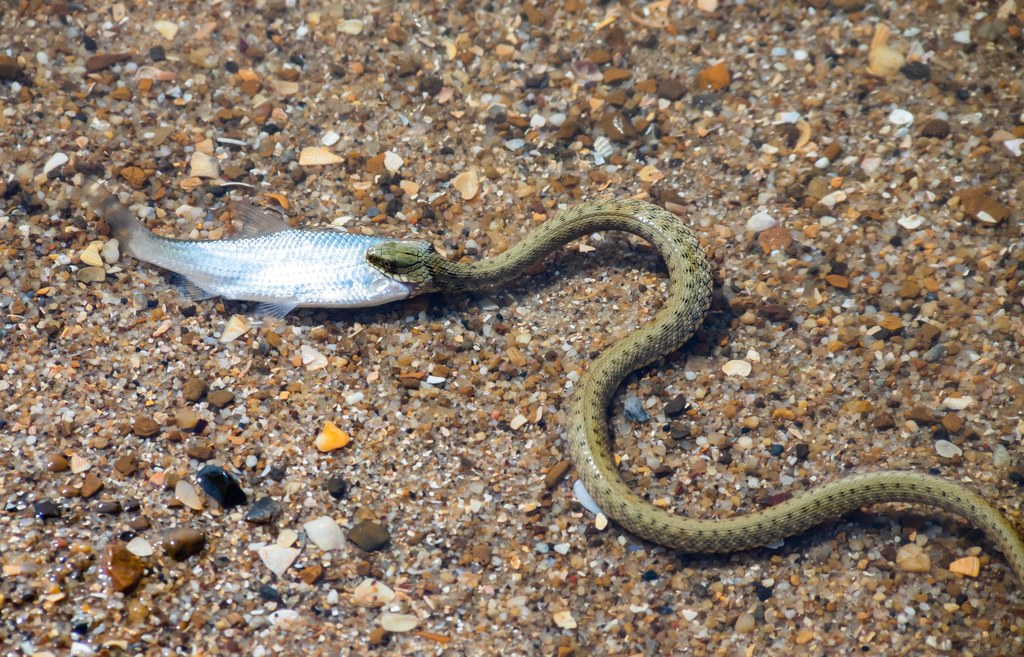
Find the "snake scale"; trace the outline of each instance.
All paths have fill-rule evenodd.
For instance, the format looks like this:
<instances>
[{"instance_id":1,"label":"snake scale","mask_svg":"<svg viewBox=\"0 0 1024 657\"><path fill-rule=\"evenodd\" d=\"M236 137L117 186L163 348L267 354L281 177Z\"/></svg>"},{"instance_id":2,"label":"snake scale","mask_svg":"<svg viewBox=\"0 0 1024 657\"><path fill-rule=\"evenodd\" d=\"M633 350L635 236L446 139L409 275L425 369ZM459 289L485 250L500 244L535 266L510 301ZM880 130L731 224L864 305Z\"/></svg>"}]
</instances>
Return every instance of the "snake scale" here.
<instances>
[{"instance_id":1,"label":"snake scale","mask_svg":"<svg viewBox=\"0 0 1024 657\"><path fill-rule=\"evenodd\" d=\"M620 231L637 235L652 244L669 267L668 299L653 320L600 353L579 381L568 414L567 436L573 461L588 491L608 516L633 534L670 548L693 553L727 553L769 544L874 503L902 502L933 506L963 517L982 530L1000 548L1020 582L1024 585L1024 544L1012 524L988 502L968 488L939 477L910 471L879 471L853 475L817 487L764 510L724 519L690 519L653 506L628 487L620 477L611 449L607 416L610 400L626 375L680 348L701 325L709 309L713 285L711 266L695 234L670 212L648 203L634 200L606 200L578 204L552 218L507 251L475 263L457 263L445 259L426 241L391 241L371 246L365 255L372 266L399 281L415 285L415 293L430 291L457 292L498 287L512 280L548 254L578 238L601 231Z\"/></svg>"}]
</instances>

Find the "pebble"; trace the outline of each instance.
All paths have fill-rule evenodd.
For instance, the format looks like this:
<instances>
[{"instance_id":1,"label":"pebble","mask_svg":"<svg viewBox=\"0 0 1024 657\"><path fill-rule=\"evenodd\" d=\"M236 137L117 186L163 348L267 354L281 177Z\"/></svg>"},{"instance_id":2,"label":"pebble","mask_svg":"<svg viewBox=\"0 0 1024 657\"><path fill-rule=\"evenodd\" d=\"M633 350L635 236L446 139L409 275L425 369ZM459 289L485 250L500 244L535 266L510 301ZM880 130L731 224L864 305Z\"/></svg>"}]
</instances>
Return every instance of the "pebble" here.
<instances>
[{"instance_id":1,"label":"pebble","mask_svg":"<svg viewBox=\"0 0 1024 657\"><path fill-rule=\"evenodd\" d=\"M200 486L206 494L217 502L223 508L228 509L247 504L248 500L246 495L235 478L221 467L214 465L207 465L199 471L196 477Z\"/></svg>"},{"instance_id":2,"label":"pebble","mask_svg":"<svg viewBox=\"0 0 1024 657\"><path fill-rule=\"evenodd\" d=\"M83 457L77 454L72 454L69 461L71 474L79 474L91 469L91 463Z\"/></svg>"},{"instance_id":3,"label":"pebble","mask_svg":"<svg viewBox=\"0 0 1024 657\"><path fill-rule=\"evenodd\" d=\"M348 494L349 487L346 481L340 476L332 476L326 483L326 488L328 492L334 499L339 500L346 498Z\"/></svg>"},{"instance_id":4,"label":"pebble","mask_svg":"<svg viewBox=\"0 0 1024 657\"><path fill-rule=\"evenodd\" d=\"M101 556L99 568L108 579L110 587L113 591L124 593L133 590L142 578L144 571L144 565L140 559L123 545L116 543L109 543L104 549Z\"/></svg>"},{"instance_id":5,"label":"pebble","mask_svg":"<svg viewBox=\"0 0 1024 657\"><path fill-rule=\"evenodd\" d=\"M565 610L553 613L553 622L560 628L569 630L577 628L577 623L571 611Z\"/></svg>"},{"instance_id":6,"label":"pebble","mask_svg":"<svg viewBox=\"0 0 1024 657\"><path fill-rule=\"evenodd\" d=\"M350 441L350 436L344 431L339 428L331 421L327 421L315 440L315 446L321 452L328 452L336 450L346 446Z\"/></svg>"},{"instance_id":7,"label":"pebble","mask_svg":"<svg viewBox=\"0 0 1024 657\"><path fill-rule=\"evenodd\" d=\"M637 133L630 119L620 111L611 111L603 114L601 118L598 122L598 126L605 136L610 140L614 142L630 142L636 137Z\"/></svg>"},{"instance_id":8,"label":"pebble","mask_svg":"<svg viewBox=\"0 0 1024 657\"><path fill-rule=\"evenodd\" d=\"M223 408L231 404L235 399L234 393L225 389L220 389L209 392L207 395L207 400L209 405L217 409Z\"/></svg>"},{"instance_id":9,"label":"pebble","mask_svg":"<svg viewBox=\"0 0 1024 657\"><path fill-rule=\"evenodd\" d=\"M698 73L696 81L698 89L702 91L717 91L729 85L731 81L731 77L730 72L726 63L722 62L704 69Z\"/></svg>"},{"instance_id":10,"label":"pebble","mask_svg":"<svg viewBox=\"0 0 1024 657\"><path fill-rule=\"evenodd\" d=\"M395 173L401 168L404 163L403 159L395 153L388 150L385 154L383 163L386 170L391 173Z\"/></svg>"},{"instance_id":11,"label":"pebble","mask_svg":"<svg viewBox=\"0 0 1024 657\"><path fill-rule=\"evenodd\" d=\"M195 377L191 377L184 382L182 389L182 394L185 400L192 403L197 402L206 394L207 388L206 382L201 379Z\"/></svg>"},{"instance_id":12,"label":"pebble","mask_svg":"<svg viewBox=\"0 0 1024 657\"><path fill-rule=\"evenodd\" d=\"M336 132L334 130L330 130L324 134L321 138L321 143L326 147L330 147L336 144L340 139L340 135Z\"/></svg>"},{"instance_id":13,"label":"pebble","mask_svg":"<svg viewBox=\"0 0 1024 657\"><path fill-rule=\"evenodd\" d=\"M730 360L722 366L722 370L727 376L748 377L752 370L752 365L748 361L742 360Z\"/></svg>"},{"instance_id":14,"label":"pebble","mask_svg":"<svg viewBox=\"0 0 1024 657\"><path fill-rule=\"evenodd\" d=\"M595 515L604 513L601 508L588 492L582 480L578 479L574 482L573 491L576 498L583 507Z\"/></svg>"},{"instance_id":15,"label":"pebble","mask_svg":"<svg viewBox=\"0 0 1024 657\"><path fill-rule=\"evenodd\" d=\"M929 118L921 127L920 132L921 136L932 138L943 139L949 135L951 131L951 127L949 122L943 119L937 118Z\"/></svg>"},{"instance_id":16,"label":"pebble","mask_svg":"<svg viewBox=\"0 0 1024 657\"><path fill-rule=\"evenodd\" d=\"M478 194L480 186L478 176L474 170L469 170L459 174L453 179L452 184L460 193L465 200L471 200Z\"/></svg>"},{"instance_id":17,"label":"pebble","mask_svg":"<svg viewBox=\"0 0 1024 657\"><path fill-rule=\"evenodd\" d=\"M278 609L268 614L268 619L273 626L285 630L293 630L298 628L301 624L302 619L299 613L294 610L288 609Z\"/></svg>"},{"instance_id":18,"label":"pebble","mask_svg":"<svg viewBox=\"0 0 1024 657\"><path fill-rule=\"evenodd\" d=\"M1002 444L996 444L992 449L993 454L992 459L992 463L995 468L1004 468L1008 466L1011 461L1008 449Z\"/></svg>"},{"instance_id":19,"label":"pebble","mask_svg":"<svg viewBox=\"0 0 1024 657\"><path fill-rule=\"evenodd\" d=\"M233 341L250 330L250 326L241 315L233 315L228 321L218 339L220 343L225 344L229 343Z\"/></svg>"},{"instance_id":20,"label":"pebble","mask_svg":"<svg viewBox=\"0 0 1024 657\"><path fill-rule=\"evenodd\" d=\"M83 481L80 493L83 498L90 498L97 494L104 486L103 482L93 473L88 473Z\"/></svg>"},{"instance_id":21,"label":"pebble","mask_svg":"<svg viewBox=\"0 0 1024 657\"><path fill-rule=\"evenodd\" d=\"M369 521L362 521L357 524L349 531L347 536L348 540L364 551L369 552L375 551L381 549L387 545L390 540L390 535L386 529L379 524Z\"/></svg>"},{"instance_id":22,"label":"pebble","mask_svg":"<svg viewBox=\"0 0 1024 657\"><path fill-rule=\"evenodd\" d=\"M270 544L262 547L258 550L258 555L268 569L278 577L282 577L287 570L295 561L299 555L300 551L296 548L282 546L277 544Z\"/></svg>"},{"instance_id":23,"label":"pebble","mask_svg":"<svg viewBox=\"0 0 1024 657\"><path fill-rule=\"evenodd\" d=\"M769 229L776 227L778 223L768 212L757 212L748 219L746 226L747 230L757 233Z\"/></svg>"},{"instance_id":24,"label":"pebble","mask_svg":"<svg viewBox=\"0 0 1024 657\"><path fill-rule=\"evenodd\" d=\"M151 543L146 539L140 536L136 536L125 546L127 550L136 556L142 558L149 557L154 553L154 549Z\"/></svg>"},{"instance_id":25,"label":"pebble","mask_svg":"<svg viewBox=\"0 0 1024 657\"><path fill-rule=\"evenodd\" d=\"M338 29L341 33L354 36L362 33L364 28L364 24L362 20L356 19L347 19L338 24Z\"/></svg>"},{"instance_id":26,"label":"pebble","mask_svg":"<svg viewBox=\"0 0 1024 657\"><path fill-rule=\"evenodd\" d=\"M545 487L549 489L553 488L563 479L571 465L571 461L563 459L548 471L545 477Z\"/></svg>"},{"instance_id":27,"label":"pebble","mask_svg":"<svg viewBox=\"0 0 1024 657\"><path fill-rule=\"evenodd\" d=\"M88 266L80 268L76 273L76 276L79 281L86 283L104 282L106 278L106 273L103 267L95 266Z\"/></svg>"},{"instance_id":28,"label":"pebble","mask_svg":"<svg viewBox=\"0 0 1024 657\"><path fill-rule=\"evenodd\" d=\"M174 528L165 533L163 539L163 547L166 554L177 561L183 561L200 552L206 544L206 537L203 532L189 528Z\"/></svg>"},{"instance_id":29,"label":"pebble","mask_svg":"<svg viewBox=\"0 0 1024 657\"><path fill-rule=\"evenodd\" d=\"M119 241L116 239L110 239L104 243L100 250L100 254L103 261L107 264L113 264L117 262L120 256L119 247Z\"/></svg>"},{"instance_id":30,"label":"pebble","mask_svg":"<svg viewBox=\"0 0 1024 657\"><path fill-rule=\"evenodd\" d=\"M910 125L914 120L914 115L910 112L901 108L896 108L891 111L887 118L890 123L897 126Z\"/></svg>"},{"instance_id":31,"label":"pebble","mask_svg":"<svg viewBox=\"0 0 1024 657\"><path fill-rule=\"evenodd\" d=\"M375 579L371 578L365 578L354 589L352 595L352 601L356 606L365 607L379 607L389 604L395 599L396 595L394 591L389 587Z\"/></svg>"},{"instance_id":32,"label":"pebble","mask_svg":"<svg viewBox=\"0 0 1024 657\"><path fill-rule=\"evenodd\" d=\"M942 439L935 442L934 447L937 454L944 458L953 458L962 455L963 452L961 448L949 441L944 439Z\"/></svg>"},{"instance_id":33,"label":"pebble","mask_svg":"<svg viewBox=\"0 0 1024 657\"><path fill-rule=\"evenodd\" d=\"M627 418L634 422L646 422L651 418L644 408L641 400L633 395L629 395L624 402L624 413Z\"/></svg>"},{"instance_id":34,"label":"pebble","mask_svg":"<svg viewBox=\"0 0 1024 657\"><path fill-rule=\"evenodd\" d=\"M190 175L199 178L217 178L220 174L220 168L218 158L210 155L197 151L192 154L190 161Z\"/></svg>"},{"instance_id":35,"label":"pebble","mask_svg":"<svg viewBox=\"0 0 1024 657\"><path fill-rule=\"evenodd\" d=\"M928 572L931 568L931 562L929 557L922 547L914 543L907 543L900 547L896 556L896 564L902 570L909 572Z\"/></svg>"},{"instance_id":36,"label":"pebble","mask_svg":"<svg viewBox=\"0 0 1024 657\"><path fill-rule=\"evenodd\" d=\"M244 521L257 525L268 525L275 521L280 515L282 510L280 504L270 497L265 496L256 500L249 508L244 517Z\"/></svg>"},{"instance_id":37,"label":"pebble","mask_svg":"<svg viewBox=\"0 0 1024 657\"><path fill-rule=\"evenodd\" d=\"M69 162L69 158L68 155L62 152L57 152L50 156L44 165L42 171L43 175L47 175L52 171L63 166Z\"/></svg>"},{"instance_id":38,"label":"pebble","mask_svg":"<svg viewBox=\"0 0 1024 657\"><path fill-rule=\"evenodd\" d=\"M518 430L528 423L528 418L521 414L517 414L509 423L510 428L514 431Z\"/></svg>"},{"instance_id":39,"label":"pebble","mask_svg":"<svg viewBox=\"0 0 1024 657\"><path fill-rule=\"evenodd\" d=\"M44 500L33 503L33 511L36 518L43 520L48 519L52 519L60 517L61 513L60 506L49 500Z\"/></svg>"},{"instance_id":40,"label":"pebble","mask_svg":"<svg viewBox=\"0 0 1024 657\"><path fill-rule=\"evenodd\" d=\"M159 425L153 420L145 416L139 416L135 418L133 426L133 432L137 437L144 438L152 437L158 434L160 430Z\"/></svg>"},{"instance_id":41,"label":"pebble","mask_svg":"<svg viewBox=\"0 0 1024 657\"><path fill-rule=\"evenodd\" d=\"M203 508L203 504L194 486L185 480L181 479L176 482L174 497L185 506L196 511L201 511Z\"/></svg>"},{"instance_id":42,"label":"pebble","mask_svg":"<svg viewBox=\"0 0 1024 657\"><path fill-rule=\"evenodd\" d=\"M971 397L967 396L962 396L958 397L948 397L942 400L942 406L948 409L956 411L965 410L971 407L975 404L975 400Z\"/></svg>"},{"instance_id":43,"label":"pebble","mask_svg":"<svg viewBox=\"0 0 1024 657\"><path fill-rule=\"evenodd\" d=\"M168 41L173 41L175 38L179 30L179 26L176 22L165 20L158 20L153 23L153 28Z\"/></svg>"},{"instance_id":44,"label":"pebble","mask_svg":"<svg viewBox=\"0 0 1024 657\"><path fill-rule=\"evenodd\" d=\"M378 621L380 625L385 631L393 633L401 633L410 631L414 629L419 625L420 621L417 616L408 614L401 614L389 612L384 612L380 617Z\"/></svg>"},{"instance_id":45,"label":"pebble","mask_svg":"<svg viewBox=\"0 0 1024 657\"><path fill-rule=\"evenodd\" d=\"M322 516L306 523L302 526L307 535L314 544L322 550L326 551L342 549L345 545L345 537L341 528L335 520L328 516Z\"/></svg>"},{"instance_id":46,"label":"pebble","mask_svg":"<svg viewBox=\"0 0 1024 657\"><path fill-rule=\"evenodd\" d=\"M754 630L756 622L753 614L744 611L737 619L735 623L734 628L737 633L748 633Z\"/></svg>"},{"instance_id":47,"label":"pebble","mask_svg":"<svg viewBox=\"0 0 1024 657\"><path fill-rule=\"evenodd\" d=\"M328 365L327 357L320 351L308 345L301 345L299 351L302 362L305 367L308 371L314 371L322 369Z\"/></svg>"},{"instance_id":48,"label":"pebble","mask_svg":"<svg viewBox=\"0 0 1024 657\"><path fill-rule=\"evenodd\" d=\"M93 245L81 252L79 257L82 262L93 267L103 267L104 261L97 248L94 243Z\"/></svg>"},{"instance_id":49,"label":"pebble","mask_svg":"<svg viewBox=\"0 0 1024 657\"><path fill-rule=\"evenodd\" d=\"M69 462L63 455L56 453L50 453L45 460L45 468L49 471L55 473L63 472L69 470Z\"/></svg>"},{"instance_id":50,"label":"pebble","mask_svg":"<svg viewBox=\"0 0 1024 657\"><path fill-rule=\"evenodd\" d=\"M318 166L338 164L345 162L345 159L327 149L322 147L305 147L300 152L298 160L300 166Z\"/></svg>"},{"instance_id":51,"label":"pebble","mask_svg":"<svg viewBox=\"0 0 1024 657\"><path fill-rule=\"evenodd\" d=\"M191 431L200 425L201 419L199 415L194 411L190 409L179 409L175 414L175 425L180 429L187 431Z\"/></svg>"}]
</instances>

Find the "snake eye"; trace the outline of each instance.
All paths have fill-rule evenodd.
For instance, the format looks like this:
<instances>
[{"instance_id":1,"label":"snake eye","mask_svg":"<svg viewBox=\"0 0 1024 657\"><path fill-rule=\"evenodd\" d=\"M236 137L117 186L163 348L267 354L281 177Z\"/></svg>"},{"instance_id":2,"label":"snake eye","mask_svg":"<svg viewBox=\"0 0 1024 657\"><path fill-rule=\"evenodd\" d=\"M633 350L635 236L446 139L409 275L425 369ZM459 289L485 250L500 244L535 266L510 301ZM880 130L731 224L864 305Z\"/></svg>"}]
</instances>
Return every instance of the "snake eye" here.
<instances>
[{"instance_id":1,"label":"snake eye","mask_svg":"<svg viewBox=\"0 0 1024 657\"><path fill-rule=\"evenodd\" d=\"M373 267L388 276L401 282L412 283L425 283L429 277L429 272L425 260L435 251L429 242L411 241L390 241L374 245L367 249L366 254L367 262Z\"/></svg>"}]
</instances>

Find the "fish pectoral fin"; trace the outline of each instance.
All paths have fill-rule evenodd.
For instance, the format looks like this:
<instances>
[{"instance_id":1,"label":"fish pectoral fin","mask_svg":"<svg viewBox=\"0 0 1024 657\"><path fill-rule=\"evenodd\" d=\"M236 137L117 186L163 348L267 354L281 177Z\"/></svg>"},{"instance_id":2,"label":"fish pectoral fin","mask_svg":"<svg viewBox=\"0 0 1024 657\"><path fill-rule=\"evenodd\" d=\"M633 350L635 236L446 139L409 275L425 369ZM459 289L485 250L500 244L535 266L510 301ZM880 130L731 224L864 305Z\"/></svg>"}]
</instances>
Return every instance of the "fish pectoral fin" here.
<instances>
[{"instance_id":1,"label":"fish pectoral fin","mask_svg":"<svg viewBox=\"0 0 1024 657\"><path fill-rule=\"evenodd\" d=\"M298 306L298 300L280 300L282 301L260 303L256 310L256 314L265 317L270 317L278 319L282 319L290 312Z\"/></svg>"},{"instance_id":2,"label":"fish pectoral fin","mask_svg":"<svg viewBox=\"0 0 1024 657\"><path fill-rule=\"evenodd\" d=\"M179 274L173 274L171 278L173 283L178 286L184 296L188 299L195 302L212 298L219 295L207 291L194 282Z\"/></svg>"},{"instance_id":3,"label":"fish pectoral fin","mask_svg":"<svg viewBox=\"0 0 1024 657\"><path fill-rule=\"evenodd\" d=\"M276 212L268 208L259 207L246 202L238 201L231 201L228 206L234 216L240 220L242 224L241 228L233 238L238 239L257 237L276 233L292 229L287 222Z\"/></svg>"}]
</instances>

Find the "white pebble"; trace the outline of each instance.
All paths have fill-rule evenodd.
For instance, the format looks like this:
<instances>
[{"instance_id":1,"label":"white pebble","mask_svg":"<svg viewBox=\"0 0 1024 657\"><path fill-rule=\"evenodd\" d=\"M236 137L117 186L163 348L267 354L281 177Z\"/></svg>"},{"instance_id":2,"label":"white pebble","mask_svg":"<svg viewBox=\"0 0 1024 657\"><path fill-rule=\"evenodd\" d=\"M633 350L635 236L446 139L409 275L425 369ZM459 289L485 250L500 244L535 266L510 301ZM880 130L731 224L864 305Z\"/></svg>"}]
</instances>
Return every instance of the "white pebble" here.
<instances>
[{"instance_id":1,"label":"white pebble","mask_svg":"<svg viewBox=\"0 0 1024 657\"><path fill-rule=\"evenodd\" d=\"M189 508L198 511L203 509L203 505L196 490L191 484L184 480L180 480L176 483L175 490L175 498L184 505Z\"/></svg>"},{"instance_id":2,"label":"white pebble","mask_svg":"<svg viewBox=\"0 0 1024 657\"><path fill-rule=\"evenodd\" d=\"M326 147L330 147L337 143L340 139L340 134L332 130L330 130L321 137L321 141L322 145Z\"/></svg>"},{"instance_id":3,"label":"white pebble","mask_svg":"<svg viewBox=\"0 0 1024 657\"><path fill-rule=\"evenodd\" d=\"M219 162L216 157L198 151L193 153L190 162L190 175L201 178L215 178L220 175Z\"/></svg>"},{"instance_id":4,"label":"white pebble","mask_svg":"<svg viewBox=\"0 0 1024 657\"><path fill-rule=\"evenodd\" d=\"M821 204L830 209L847 199L847 193L841 190L839 190L828 194L820 199Z\"/></svg>"},{"instance_id":5,"label":"white pebble","mask_svg":"<svg viewBox=\"0 0 1024 657\"><path fill-rule=\"evenodd\" d=\"M42 173L46 175L57 168L61 167L69 161L69 156L62 152L57 152L50 157L44 165Z\"/></svg>"},{"instance_id":6,"label":"white pebble","mask_svg":"<svg viewBox=\"0 0 1024 657\"><path fill-rule=\"evenodd\" d=\"M861 169L867 174L871 174L877 171L881 165L881 159L877 157L865 157L860 164Z\"/></svg>"},{"instance_id":7,"label":"white pebble","mask_svg":"<svg viewBox=\"0 0 1024 657\"><path fill-rule=\"evenodd\" d=\"M949 441L944 439L936 441L934 446L937 453L944 458L952 458L962 454L962 449Z\"/></svg>"},{"instance_id":8,"label":"white pebble","mask_svg":"<svg viewBox=\"0 0 1024 657\"><path fill-rule=\"evenodd\" d=\"M971 37L969 29L965 29L957 32L953 34L953 40L958 43L966 45L971 43Z\"/></svg>"},{"instance_id":9,"label":"white pebble","mask_svg":"<svg viewBox=\"0 0 1024 657\"><path fill-rule=\"evenodd\" d=\"M343 20L339 25L339 31L345 34L352 35L358 35L363 31L364 27L363 21L356 19Z\"/></svg>"},{"instance_id":10,"label":"white pebble","mask_svg":"<svg viewBox=\"0 0 1024 657\"><path fill-rule=\"evenodd\" d=\"M544 117L538 114L536 114L531 117L530 126L534 128L542 128L546 125L546 121Z\"/></svg>"},{"instance_id":11,"label":"white pebble","mask_svg":"<svg viewBox=\"0 0 1024 657\"><path fill-rule=\"evenodd\" d=\"M570 544L566 543L560 543L553 546L554 551L561 555L565 555L569 552Z\"/></svg>"},{"instance_id":12,"label":"white pebble","mask_svg":"<svg viewBox=\"0 0 1024 657\"><path fill-rule=\"evenodd\" d=\"M608 138L604 136L599 136L594 141L593 150L604 158L609 157L613 152L613 148Z\"/></svg>"},{"instance_id":13,"label":"white pebble","mask_svg":"<svg viewBox=\"0 0 1024 657\"><path fill-rule=\"evenodd\" d=\"M285 547L275 544L271 544L263 547L258 550L258 554L266 567L280 578L294 562L299 554L299 550L294 548Z\"/></svg>"},{"instance_id":14,"label":"white pebble","mask_svg":"<svg viewBox=\"0 0 1024 657\"><path fill-rule=\"evenodd\" d=\"M167 41L173 41L179 30L178 24L174 22L165 20L158 20L153 23L153 28L164 37Z\"/></svg>"},{"instance_id":15,"label":"white pebble","mask_svg":"<svg viewBox=\"0 0 1024 657\"><path fill-rule=\"evenodd\" d=\"M512 430L518 430L528 422L528 420L523 414L518 414L510 421L509 425Z\"/></svg>"},{"instance_id":16,"label":"white pebble","mask_svg":"<svg viewBox=\"0 0 1024 657\"><path fill-rule=\"evenodd\" d=\"M127 543L126 548L132 554L141 558L150 557L154 552L154 548L146 539L141 536L137 536Z\"/></svg>"},{"instance_id":17,"label":"white pebble","mask_svg":"<svg viewBox=\"0 0 1024 657\"><path fill-rule=\"evenodd\" d=\"M698 612L691 610L685 610L681 613L685 620L690 621L694 621L698 616Z\"/></svg>"},{"instance_id":18,"label":"white pebble","mask_svg":"<svg viewBox=\"0 0 1024 657\"><path fill-rule=\"evenodd\" d=\"M470 200L476 196L479 191L479 179L475 171L471 170L460 173L452 180L452 184L460 193L465 200Z\"/></svg>"},{"instance_id":19,"label":"white pebble","mask_svg":"<svg viewBox=\"0 0 1024 657\"><path fill-rule=\"evenodd\" d=\"M794 124L801 119L801 113L794 111L788 111L786 112L781 112L777 114L777 122L784 124Z\"/></svg>"},{"instance_id":20,"label":"white pebble","mask_svg":"<svg viewBox=\"0 0 1024 657\"><path fill-rule=\"evenodd\" d=\"M772 228L773 228L779 224L768 212L758 212L750 217L747 222L746 227L747 231L752 231L756 233Z\"/></svg>"},{"instance_id":21,"label":"white pebble","mask_svg":"<svg viewBox=\"0 0 1024 657\"><path fill-rule=\"evenodd\" d=\"M335 520L328 516L322 516L304 524L303 528L311 541L321 549L327 551L341 549L345 544L345 537L343 531Z\"/></svg>"},{"instance_id":22,"label":"white pebble","mask_svg":"<svg viewBox=\"0 0 1024 657\"><path fill-rule=\"evenodd\" d=\"M889 113L888 120L891 124L899 126L910 125L914 120L914 115L910 112L901 108L896 108Z\"/></svg>"},{"instance_id":23,"label":"white pebble","mask_svg":"<svg viewBox=\"0 0 1024 657\"><path fill-rule=\"evenodd\" d=\"M993 448L993 452L992 463L995 468L1003 468L1009 465L1010 461L1010 455L1006 447L1001 444L996 444Z\"/></svg>"},{"instance_id":24,"label":"white pebble","mask_svg":"<svg viewBox=\"0 0 1024 657\"><path fill-rule=\"evenodd\" d=\"M384 159L384 167L391 173L395 173L401 168L404 163L403 159L395 153L390 151L386 151Z\"/></svg>"},{"instance_id":25,"label":"white pebble","mask_svg":"<svg viewBox=\"0 0 1024 657\"><path fill-rule=\"evenodd\" d=\"M793 51L793 58L797 61L804 61L808 59L808 55L807 51L798 49Z\"/></svg>"},{"instance_id":26,"label":"white pebble","mask_svg":"<svg viewBox=\"0 0 1024 657\"><path fill-rule=\"evenodd\" d=\"M966 396L960 397L947 397L941 402L943 407L953 410L964 410L974 405L975 401L972 397Z\"/></svg>"},{"instance_id":27,"label":"white pebble","mask_svg":"<svg viewBox=\"0 0 1024 657\"><path fill-rule=\"evenodd\" d=\"M919 215L911 215L909 216L904 216L897 220L898 224L907 230L915 230L924 224L924 218Z\"/></svg>"},{"instance_id":28,"label":"white pebble","mask_svg":"<svg viewBox=\"0 0 1024 657\"><path fill-rule=\"evenodd\" d=\"M1020 157L1022 154L1022 143L1024 143L1024 139L1019 138L1003 141L1003 145L1008 149L1010 153L1016 157Z\"/></svg>"},{"instance_id":29,"label":"white pebble","mask_svg":"<svg viewBox=\"0 0 1024 657\"><path fill-rule=\"evenodd\" d=\"M518 138L512 139L506 141L504 145L508 150L513 151L519 150L525 146L525 140Z\"/></svg>"},{"instance_id":30,"label":"white pebble","mask_svg":"<svg viewBox=\"0 0 1024 657\"><path fill-rule=\"evenodd\" d=\"M559 127L563 124L567 117L564 113L555 113L549 117L548 121L551 125L555 127Z\"/></svg>"},{"instance_id":31,"label":"white pebble","mask_svg":"<svg viewBox=\"0 0 1024 657\"><path fill-rule=\"evenodd\" d=\"M378 607L386 605L392 602L396 596L395 592L389 587L375 579L371 578L366 578L359 583L353 591L352 598L353 604L364 607Z\"/></svg>"},{"instance_id":32,"label":"white pebble","mask_svg":"<svg viewBox=\"0 0 1024 657\"><path fill-rule=\"evenodd\" d=\"M298 612L288 609L279 609L270 613L268 617L272 625L279 628L286 629L292 629L296 627L300 618Z\"/></svg>"},{"instance_id":33,"label":"white pebble","mask_svg":"<svg viewBox=\"0 0 1024 657\"><path fill-rule=\"evenodd\" d=\"M360 402L365 398L365 394L360 391L352 393L345 396L344 401L346 405L352 405L356 404Z\"/></svg>"},{"instance_id":34,"label":"white pebble","mask_svg":"<svg viewBox=\"0 0 1024 657\"><path fill-rule=\"evenodd\" d=\"M119 258L119 241L116 239L110 239L102 246L100 253L103 260L108 264L115 264Z\"/></svg>"},{"instance_id":35,"label":"white pebble","mask_svg":"<svg viewBox=\"0 0 1024 657\"><path fill-rule=\"evenodd\" d=\"M308 371L313 371L325 368L328 362L326 356L311 346L305 345L300 345L300 355L303 363Z\"/></svg>"},{"instance_id":36,"label":"white pebble","mask_svg":"<svg viewBox=\"0 0 1024 657\"><path fill-rule=\"evenodd\" d=\"M248 331L250 327L240 315L233 315L229 320L219 338L220 343L229 343L236 339Z\"/></svg>"},{"instance_id":37,"label":"white pebble","mask_svg":"<svg viewBox=\"0 0 1024 657\"><path fill-rule=\"evenodd\" d=\"M722 367L722 371L728 376L748 377L752 370L752 366L749 362L742 360L730 360Z\"/></svg>"},{"instance_id":38,"label":"white pebble","mask_svg":"<svg viewBox=\"0 0 1024 657\"><path fill-rule=\"evenodd\" d=\"M777 47L773 47L770 53L772 57L782 57L786 56L788 52L787 48L779 46L775 46Z\"/></svg>"},{"instance_id":39,"label":"white pebble","mask_svg":"<svg viewBox=\"0 0 1024 657\"><path fill-rule=\"evenodd\" d=\"M407 632L416 628L420 622L417 616L409 614L401 614L384 612L379 619L379 623L382 628L388 632L397 633Z\"/></svg>"},{"instance_id":40,"label":"white pebble","mask_svg":"<svg viewBox=\"0 0 1024 657\"><path fill-rule=\"evenodd\" d=\"M594 525L597 530L602 531L608 527L609 521L607 517L602 513L598 513L595 519Z\"/></svg>"},{"instance_id":41,"label":"white pebble","mask_svg":"<svg viewBox=\"0 0 1024 657\"><path fill-rule=\"evenodd\" d=\"M747 450L751 448L753 444L753 441L751 437L747 435L743 435L736 441L736 445L743 450Z\"/></svg>"},{"instance_id":42,"label":"white pebble","mask_svg":"<svg viewBox=\"0 0 1024 657\"><path fill-rule=\"evenodd\" d=\"M573 489L574 495L582 506L595 515L603 514L602 510L595 500L591 496L587 490L582 480L578 479L574 482Z\"/></svg>"},{"instance_id":43,"label":"white pebble","mask_svg":"<svg viewBox=\"0 0 1024 657\"><path fill-rule=\"evenodd\" d=\"M553 618L554 621L557 626L562 629L573 629L577 628L577 623L571 611L566 610L554 613Z\"/></svg>"}]
</instances>

